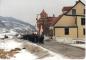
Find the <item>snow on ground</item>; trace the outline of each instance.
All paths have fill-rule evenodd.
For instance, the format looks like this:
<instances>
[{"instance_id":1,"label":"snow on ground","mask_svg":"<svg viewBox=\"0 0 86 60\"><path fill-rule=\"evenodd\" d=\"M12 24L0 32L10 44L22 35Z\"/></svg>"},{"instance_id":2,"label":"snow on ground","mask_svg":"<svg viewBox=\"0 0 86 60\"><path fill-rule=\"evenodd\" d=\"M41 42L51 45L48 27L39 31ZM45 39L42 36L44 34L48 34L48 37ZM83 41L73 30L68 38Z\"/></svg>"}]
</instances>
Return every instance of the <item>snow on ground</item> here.
<instances>
[{"instance_id":1,"label":"snow on ground","mask_svg":"<svg viewBox=\"0 0 86 60\"><path fill-rule=\"evenodd\" d=\"M23 47L23 43L21 42L19 42L13 39L8 39L6 40L0 40L0 49L4 49L6 51L10 51L16 48L21 48L21 50L12 57L9 58L11 59L0 59L1 60L32 60L36 59L36 56L27 51L28 50L22 49Z\"/></svg>"},{"instance_id":2,"label":"snow on ground","mask_svg":"<svg viewBox=\"0 0 86 60\"><path fill-rule=\"evenodd\" d=\"M35 46L38 46L39 48L42 48L43 50L48 51L49 54L50 55L42 58L39 58L39 56L37 56L34 53L32 53L26 50L26 49L22 49L23 48L23 45L25 42L23 43L23 41L16 41L16 39L6 39L6 40L0 40L0 49L3 49L7 51L9 51L16 48L21 48L21 50L19 51L19 53L17 53L12 57L9 58L9 59L0 59L0 60L72 60L67 58L59 54L57 54L51 51L46 49L42 47L32 43L31 44ZM30 43L29 41L28 43ZM27 42L27 41L26 42ZM78 60L79 60L79 59Z\"/></svg>"},{"instance_id":3,"label":"snow on ground","mask_svg":"<svg viewBox=\"0 0 86 60\"><path fill-rule=\"evenodd\" d=\"M1 40L0 43L0 49L3 49L9 51L16 48L21 48L22 47L22 43L18 42L14 40Z\"/></svg>"},{"instance_id":4,"label":"snow on ground","mask_svg":"<svg viewBox=\"0 0 86 60\"><path fill-rule=\"evenodd\" d=\"M86 49L86 48L85 44L69 44L69 45L81 48Z\"/></svg>"},{"instance_id":5,"label":"snow on ground","mask_svg":"<svg viewBox=\"0 0 86 60\"><path fill-rule=\"evenodd\" d=\"M50 51L48 52L52 55L47 57L46 57L42 59L36 59L39 60L68 60L66 59L71 60L67 58L60 55L61 54L56 54Z\"/></svg>"},{"instance_id":6,"label":"snow on ground","mask_svg":"<svg viewBox=\"0 0 86 60\"><path fill-rule=\"evenodd\" d=\"M16 54L15 57L11 58L10 59L11 60L34 60L38 57L25 50L21 50L20 53ZM8 60L9 60L9 59L8 59Z\"/></svg>"}]
</instances>

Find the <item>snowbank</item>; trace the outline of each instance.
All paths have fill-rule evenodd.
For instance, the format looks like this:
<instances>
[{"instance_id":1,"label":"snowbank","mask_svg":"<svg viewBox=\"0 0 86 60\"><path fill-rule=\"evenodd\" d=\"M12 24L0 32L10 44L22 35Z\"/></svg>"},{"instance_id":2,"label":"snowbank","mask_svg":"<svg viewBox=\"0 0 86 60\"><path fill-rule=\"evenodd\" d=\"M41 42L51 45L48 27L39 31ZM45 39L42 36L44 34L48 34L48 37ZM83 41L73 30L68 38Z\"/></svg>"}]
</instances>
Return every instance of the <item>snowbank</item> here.
<instances>
[{"instance_id":1,"label":"snowbank","mask_svg":"<svg viewBox=\"0 0 86 60\"><path fill-rule=\"evenodd\" d=\"M3 50L9 51L16 48L22 48L22 43L18 42L14 40L1 40L0 43L0 49L5 49Z\"/></svg>"},{"instance_id":2,"label":"snowbank","mask_svg":"<svg viewBox=\"0 0 86 60\"><path fill-rule=\"evenodd\" d=\"M86 48L85 44L68 44L72 46L81 48L86 49Z\"/></svg>"},{"instance_id":3,"label":"snowbank","mask_svg":"<svg viewBox=\"0 0 86 60\"><path fill-rule=\"evenodd\" d=\"M10 58L2 58L2 59L0 58L0 60L35 60L38 57L30 53L29 51L27 51L26 49L23 49L23 44L22 41L14 40L13 38L11 41L10 39L6 39L6 40L0 40L0 49L2 49L5 50L5 53L6 51L11 53L10 51L14 51L16 48L20 48L21 50L20 49L18 53L14 54L14 56L10 56ZM3 54L2 52L0 55ZM4 52L4 51L3 52ZM9 53L8 54L9 54ZM6 55L7 55L7 54Z\"/></svg>"},{"instance_id":4,"label":"snowbank","mask_svg":"<svg viewBox=\"0 0 86 60\"><path fill-rule=\"evenodd\" d=\"M35 60L37 57L29 52L25 50L21 50L20 53L16 54L15 57L9 59L12 60Z\"/></svg>"}]
</instances>

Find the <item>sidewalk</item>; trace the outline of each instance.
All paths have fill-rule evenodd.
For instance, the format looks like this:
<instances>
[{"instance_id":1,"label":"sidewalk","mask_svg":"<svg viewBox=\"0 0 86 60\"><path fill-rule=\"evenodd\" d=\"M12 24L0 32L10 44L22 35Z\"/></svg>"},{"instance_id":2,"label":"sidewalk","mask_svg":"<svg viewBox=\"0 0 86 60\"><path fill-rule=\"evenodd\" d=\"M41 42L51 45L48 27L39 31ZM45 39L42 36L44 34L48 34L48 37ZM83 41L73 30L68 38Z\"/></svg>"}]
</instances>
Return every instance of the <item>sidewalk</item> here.
<instances>
[{"instance_id":1,"label":"sidewalk","mask_svg":"<svg viewBox=\"0 0 86 60\"><path fill-rule=\"evenodd\" d=\"M85 44L67 44L75 47L77 47L81 48L86 49L86 48Z\"/></svg>"},{"instance_id":2,"label":"sidewalk","mask_svg":"<svg viewBox=\"0 0 86 60\"><path fill-rule=\"evenodd\" d=\"M60 43L69 45L75 47L86 49L85 45L85 41L82 39L72 39L69 37L58 37L54 39L57 40L55 41ZM78 43L77 44L77 42L78 42ZM79 42L80 42L80 43L79 44Z\"/></svg>"}]
</instances>

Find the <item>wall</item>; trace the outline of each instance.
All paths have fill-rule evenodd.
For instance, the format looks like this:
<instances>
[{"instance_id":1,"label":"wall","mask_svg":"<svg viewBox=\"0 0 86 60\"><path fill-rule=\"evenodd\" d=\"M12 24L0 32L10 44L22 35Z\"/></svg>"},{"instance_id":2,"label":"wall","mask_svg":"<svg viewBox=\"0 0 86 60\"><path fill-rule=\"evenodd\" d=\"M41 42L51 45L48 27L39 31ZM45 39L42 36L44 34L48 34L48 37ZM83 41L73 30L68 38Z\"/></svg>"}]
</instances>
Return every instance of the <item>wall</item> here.
<instances>
[{"instance_id":1,"label":"wall","mask_svg":"<svg viewBox=\"0 0 86 60\"><path fill-rule=\"evenodd\" d=\"M81 18L83 18L83 16L77 16L77 20L78 30L78 38L85 38L85 35L83 35L83 28L85 28L85 25L81 25Z\"/></svg>"},{"instance_id":2,"label":"wall","mask_svg":"<svg viewBox=\"0 0 86 60\"><path fill-rule=\"evenodd\" d=\"M57 26L75 26L76 24L75 23L75 19L76 17L71 16L67 16L63 15L61 19L54 25Z\"/></svg>"},{"instance_id":3,"label":"wall","mask_svg":"<svg viewBox=\"0 0 86 60\"><path fill-rule=\"evenodd\" d=\"M65 33L64 28L55 28L55 36L58 37L68 37L66 36L73 38L77 38L77 28L69 28L69 35L65 35Z\"/></svg>"}]
</instances>

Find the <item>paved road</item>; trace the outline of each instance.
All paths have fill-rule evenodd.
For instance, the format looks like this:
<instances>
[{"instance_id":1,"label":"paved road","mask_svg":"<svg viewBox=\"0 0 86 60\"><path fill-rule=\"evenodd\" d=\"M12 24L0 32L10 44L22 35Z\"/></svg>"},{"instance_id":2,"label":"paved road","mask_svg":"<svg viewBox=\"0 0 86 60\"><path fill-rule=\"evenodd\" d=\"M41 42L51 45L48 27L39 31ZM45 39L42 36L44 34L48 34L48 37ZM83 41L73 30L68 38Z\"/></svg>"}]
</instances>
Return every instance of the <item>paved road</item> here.
<instances>
[{"instance_id":1,"label":"paved road","mask_svg":"<svg viewBox=\"0 0 86 60\"><path fill-rule=\"evenodd\" d=\"M56 53L58 53L68 58L75 59L83 59L85 56L85 49L78 48L74 47L64 44L58 43L54 41L45 41L45 44L42 44L41 46L52 51Z\"/></svg>"}]
</instances>

